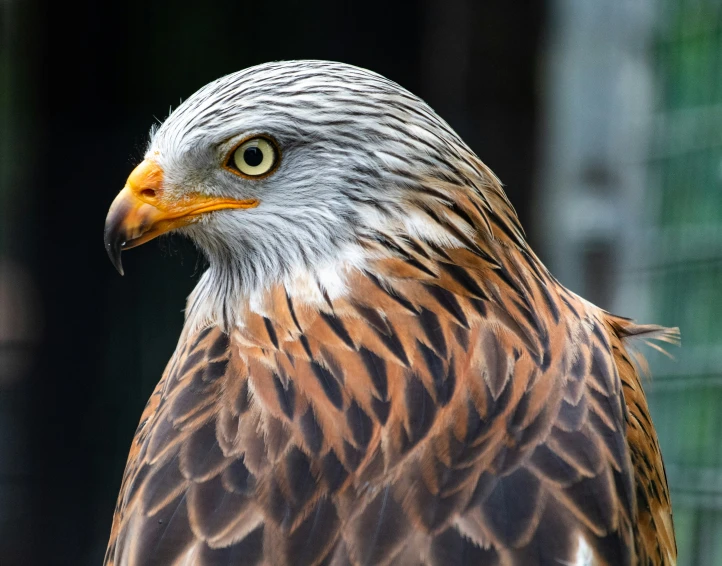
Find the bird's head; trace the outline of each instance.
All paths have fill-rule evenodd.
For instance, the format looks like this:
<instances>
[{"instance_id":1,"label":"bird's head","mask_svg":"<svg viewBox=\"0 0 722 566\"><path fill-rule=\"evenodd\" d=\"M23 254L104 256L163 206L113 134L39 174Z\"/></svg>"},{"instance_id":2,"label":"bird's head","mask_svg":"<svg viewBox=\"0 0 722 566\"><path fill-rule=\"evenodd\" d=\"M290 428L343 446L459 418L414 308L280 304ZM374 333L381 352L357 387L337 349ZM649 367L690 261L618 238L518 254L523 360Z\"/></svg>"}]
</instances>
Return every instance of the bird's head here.
<instances>
[{"instance_id":1,"label":"bird's head","mask_svg":"<svg viewBox=\"0 0 722 566\"><path fill-rule=\"evenodd\" d=\"M228 75L205 86L180 105L153 134L144 160L131 174L126 185L110 207L105 230L105 246L114 264L121 271L120 252L172 230L187 235L205 252L217 280L232 280L232 288L256 288L286 281L299 271L312 271L339 262L362 264L369 243L384 238L432 240L437 244L458 242L453 234L438 223L458 189L482 194L487 189L497 192L498 182L450 127L420 99L382 76L350 65L317 61L291 61L265 64ZM456 228L457 235L474 229L467 225Z\"/></svg>"}]
</instances>

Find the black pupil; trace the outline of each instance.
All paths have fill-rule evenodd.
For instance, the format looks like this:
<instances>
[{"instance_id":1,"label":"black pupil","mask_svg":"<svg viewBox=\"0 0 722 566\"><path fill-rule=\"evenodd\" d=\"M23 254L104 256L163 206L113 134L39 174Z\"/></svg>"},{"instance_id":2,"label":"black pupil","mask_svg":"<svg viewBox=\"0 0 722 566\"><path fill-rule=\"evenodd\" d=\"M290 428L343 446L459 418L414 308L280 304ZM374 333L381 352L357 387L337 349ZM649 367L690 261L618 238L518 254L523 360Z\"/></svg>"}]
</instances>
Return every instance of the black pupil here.
<instances>
[{"instance_id":1,"label":"black pupil","mask_svg":"<svg viewBox=\"0 0 722 566\"><path fill-rule=\"evenodd\" d=\"M255 167L261 164L263 160L263 152L257 147L248 147L244 152L243 157L246 164L252 167Z\"/></svg>"}]
</instances>

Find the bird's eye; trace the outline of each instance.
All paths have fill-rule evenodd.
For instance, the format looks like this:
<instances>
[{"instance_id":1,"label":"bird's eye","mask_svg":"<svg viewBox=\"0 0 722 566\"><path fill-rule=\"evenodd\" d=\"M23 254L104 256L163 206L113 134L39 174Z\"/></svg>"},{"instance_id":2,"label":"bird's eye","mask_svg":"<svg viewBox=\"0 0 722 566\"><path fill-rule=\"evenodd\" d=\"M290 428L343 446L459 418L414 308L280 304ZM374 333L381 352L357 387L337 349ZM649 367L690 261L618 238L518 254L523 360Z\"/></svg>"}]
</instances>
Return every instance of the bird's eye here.
<instances>
[{"instance_id":1,"label":"bird's eye","mask_svg":"<svg viewBox=\"0 0 722 566\"><path fill-rule=\"evenodd\" d=\"M257 137L244 142L233 151L229 158L226 166L234 172L239 172L245 176L254 177L258 177L266 174L273 169L277 162L277 151L273 144L268 140L261 137Z\"/></svg>"}]
</instances>

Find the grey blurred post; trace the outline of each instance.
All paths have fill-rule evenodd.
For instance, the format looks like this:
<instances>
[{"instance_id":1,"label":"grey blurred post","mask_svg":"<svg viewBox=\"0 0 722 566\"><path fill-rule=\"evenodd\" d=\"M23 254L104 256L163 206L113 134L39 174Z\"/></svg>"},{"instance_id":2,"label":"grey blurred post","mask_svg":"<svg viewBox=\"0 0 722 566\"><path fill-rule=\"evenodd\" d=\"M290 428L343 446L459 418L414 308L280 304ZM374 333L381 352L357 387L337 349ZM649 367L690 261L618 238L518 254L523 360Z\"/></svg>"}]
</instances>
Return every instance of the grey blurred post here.
<instances>
[{"instance_id":1,"label":"grey blurred post","mask_svg":"<svg viewBox=\"0 0 722 566\"><path fill-rule=\"evenodd\" d=\"M541 169L540 174L541 190L537 190L535 236L542 244L541 252L548 265L563 283L576 292L605 308L642 317L646 314L643 294L624 284L621 274L628 272L640 254L644 231L645 162L649 140L652 68L648 49L651 33L653 1L645 0L634 1L554 0L551 4L541 89L544 108L544 119L540 137Z\"/></svg>"}]
</instances>

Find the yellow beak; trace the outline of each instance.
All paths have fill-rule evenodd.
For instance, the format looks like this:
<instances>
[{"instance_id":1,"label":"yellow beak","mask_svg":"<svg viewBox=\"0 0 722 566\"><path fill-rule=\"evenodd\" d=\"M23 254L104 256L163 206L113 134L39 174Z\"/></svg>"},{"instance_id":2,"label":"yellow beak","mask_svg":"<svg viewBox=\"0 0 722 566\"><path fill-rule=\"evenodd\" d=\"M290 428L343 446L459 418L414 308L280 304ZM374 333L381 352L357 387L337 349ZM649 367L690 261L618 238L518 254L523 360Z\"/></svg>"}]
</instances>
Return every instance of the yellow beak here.
<instances>
[{"instance_id":1,"label":"yellow beak","mask_svg":"<svg viewBox=\"0 0 722 566\"><path fill-rule=\"evenodd\" d=\"M189 194L181 200L164 194L163 181L164 177L162 168L152 159L146 159L136 167L129 177L125 186L111 204L105 223L104 240L106 250L114 266L123 275L121 256L122 251L142 244L162 234L195 221L204 213L223 209L250 208L258 206L258 201L254 199L242 200L212 197L200 194Z\"/></svg>"}]
</instances>

